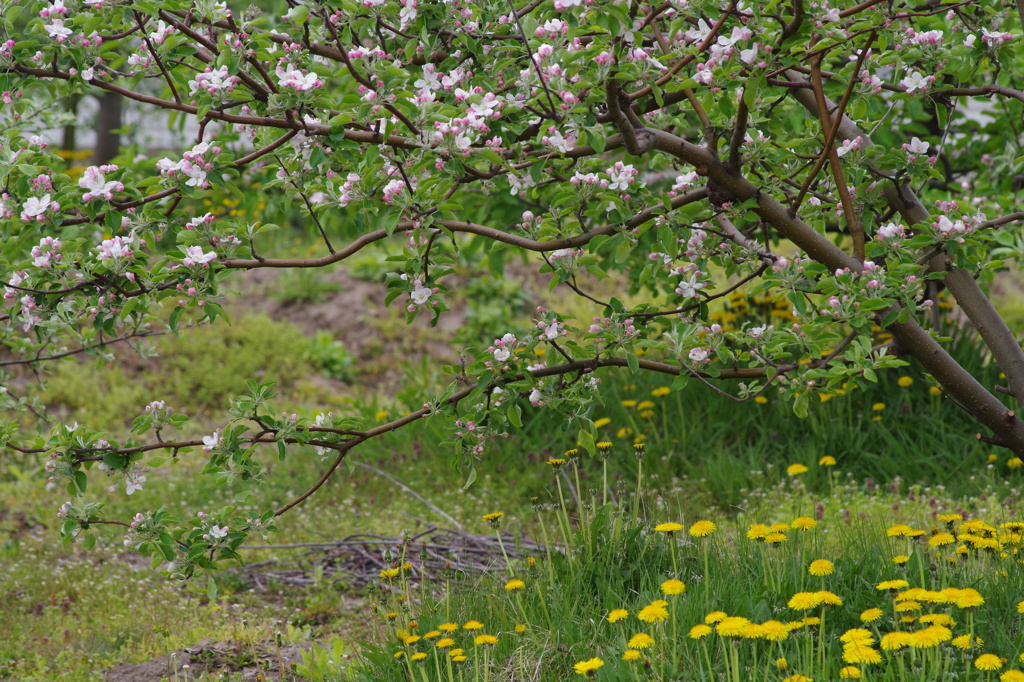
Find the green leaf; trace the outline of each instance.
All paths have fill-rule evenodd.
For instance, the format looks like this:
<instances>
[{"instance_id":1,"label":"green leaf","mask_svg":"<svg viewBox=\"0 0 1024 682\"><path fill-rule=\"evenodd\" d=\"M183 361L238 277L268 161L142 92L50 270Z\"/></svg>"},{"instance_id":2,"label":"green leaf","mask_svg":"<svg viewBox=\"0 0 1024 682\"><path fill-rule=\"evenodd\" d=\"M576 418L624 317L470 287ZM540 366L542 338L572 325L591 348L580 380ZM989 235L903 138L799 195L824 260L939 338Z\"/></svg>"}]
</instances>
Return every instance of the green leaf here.
<instances>
[{"instance_id":1,"label":"green leaf","mask_svg":"<svg viewBox=\"0 0 1024 682\"><path fill-rule=\"evenodd\" d=\"M84 472L79 470L74 473L74 477L75 483L79 490L84 493L87 487L87 476Z\"/></svg>"},{"instance_id":2,"label":"green leaf","mask_svg":"<svg viewBox=\"0 0 1024 682\"><path fill-rule=\"evenodd\" d=\"M592 456L595 454L596 448L593 434L587 428L581 428L578 432L577 439L580 445Z\"/></svg>"},{"instance_id":3,"label":"green leaf","mask_svg":"<svg viewBox=\"0 0 1024 682\"><path fill-rule=\"evenodd\" d=\"M802 419L807 417L809 406L809 394L804 393L797 396L793 404L793 411L796 416Z\"/></svg>"},{"instance_id":4,"label":"green leaf","mask_svg":"<svg viewBox=\"0 0 1024 682\"><path fill-rule=\"evenodd\" d=\"M172 331L177 331L178 321L184 309L182 306L176 306L172 311L168 323Z\"/></svg>"},{"instance_id":5,"label":"green leaf","mask_svg":"<svg viewBox=\"0 0 1024 682\"><path fill-rule=\"evenodd\" d=\"M470 467L470 471L467 477L467 479L462 489L464 491L468 490L475 481L477 476L477 471L475 467Z\"/></svg>"},{"instance_id":6,"label":"green leaf","mask_svg":"<svg viewBox=\"0 0 1024 682\"><path fill-rule=\"evenodd\" d=\"M510 423L517 428L522 428L523 424L522 419L522 411L518 404L514 404L508 408L506 415Z\"/></svg>"},{"instance_id":7,"label":"green leaf","mask_svg":"<svg viewBox=\"0 0 1024 682\"><path fill-rule=\"evenodd\" d=\"M208 578L206 593L211 602L215 601L217 597L218 591L217 584L212 576Z\"/></svg>"},{"instance_id":8,"label":"green leaf","mask_svg":"<svg viewBox=\"0 0 1024 682\"><path fill-rule=\"evenodd\" d=\"M631 352L627 352L626 357L627 363L630 369L633 374L637 374L639 370L639 363L638 359L635 354Z\"/></svg>"},{"instance_id":9,"label":"green leaf","mask_svg":"<svg viewBox=\"0 0 1024 682\"><path fill-rule=\"evenodd\" d=\"M677 391L681 390L685 388L689 381L689 376L686 374L679 374L674 380L671 386L672 391Z\"/></svg>"},{"instance_id":10,"label":"green leaf","mask_svg":"<svg viewBox=\"0 0 1024 682\"><path fill-rule=\"evenodd\" d=\"M91 550L96 544L97 539L95 534L91 533L84 536L83 546L85 550Z\"/></svg>"}]
</instances>

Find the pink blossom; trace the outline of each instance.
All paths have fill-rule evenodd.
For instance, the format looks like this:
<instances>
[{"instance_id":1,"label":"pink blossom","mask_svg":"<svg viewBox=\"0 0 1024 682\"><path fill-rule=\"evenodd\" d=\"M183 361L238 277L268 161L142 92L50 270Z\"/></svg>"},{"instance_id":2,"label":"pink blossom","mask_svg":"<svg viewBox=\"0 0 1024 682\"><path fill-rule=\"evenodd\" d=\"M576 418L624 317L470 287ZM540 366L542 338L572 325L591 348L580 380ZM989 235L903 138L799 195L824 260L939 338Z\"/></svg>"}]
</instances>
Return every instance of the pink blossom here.
<instances>
[{"instance_id":1,"label":"pink blossom","mask_svg":"<svg viewBox=\"0 0 1024 682\"><path fill-rule=\"evenodd\" d=\"M298 92L304 92L321 86L322 82L316 73L311 71L304 74L302 71L290 65L287 70L278 65L276 72L281 87L293 89Z\"/></svg>"},{"instance_id":2,"label":"pink blossom","mask_svg":"<svg viewBox=\"0 0 1024 682\"><path fill-rule=\"evenodd\" d=\"M51 24L44 25L44 27L49 37L55 40L59 43L63 43L66 39L72 35L73 31L69 28L65 27L63 21L60 19L54 19Z\"/></svg>"},{"instance_id":3,"label":"pink blossom","mask_svg":"<svg viewBox=\"0 0 1024 682\"><path fill-rule=\"evenodd\" d=\"M95 198L101 198L109 202L113 197L113 193L124 191L124 185L118 181L106 181L104 173L109 172L114 172L118 170L118 166L89 166L79 181L79 187L88 191L83 195L83 200L88 202Z\"/></svg>"},{"instance_id":4,"label":"pink blossom","mask_svg":"<svg viewBox=\"0 0 1024 682\"><path fill-rule=\"evenodd\" d=\"M208 253L204 253L201 246L196 245L186 248L186 256L182 262L187 267L192 267L196 265L206 265L218 257L216 253L212 251Z\"/></svg>"}]
</instances>

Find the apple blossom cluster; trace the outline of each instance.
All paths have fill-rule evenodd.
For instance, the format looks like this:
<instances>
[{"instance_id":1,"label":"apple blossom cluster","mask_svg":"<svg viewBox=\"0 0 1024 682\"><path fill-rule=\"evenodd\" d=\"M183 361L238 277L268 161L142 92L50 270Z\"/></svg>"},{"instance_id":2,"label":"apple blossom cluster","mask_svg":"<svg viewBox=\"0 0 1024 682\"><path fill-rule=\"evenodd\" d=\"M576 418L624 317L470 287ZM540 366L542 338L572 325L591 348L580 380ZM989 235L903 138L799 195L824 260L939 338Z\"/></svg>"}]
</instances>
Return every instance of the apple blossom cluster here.
<instances>
[{"instance_id":1,"label":"apple blossom cluster","mask_svg":"<svg viewBox=\"0 0 1024 682\"><path fill-rule=\"evenodd\" d=\"M137 238L134 233L126 237L117 236L110 239L106 239L96 248L98 252L97 259L100 263L114 272L118 272L134 258L133 248L137 248Z\"/></svg>"},{"instance_id":2,"label":"apple blossom cluster","mask_svg":"<svg viewBox=\"0 0 1024 682\"><path fill-rule=\"evenodd\" d=\"M300 93L314 89L323 87L324 83L315 72L302 70L286 62L283 64L279 64L276 69L276 73L278 80L278 85L283 88L290 89Z\"/></svg>"},{"instance_id":3,"label":"apple blossom cluster","mask_svg":"<svg viewBox=\"0 0 1024 682\"><path fill-rule=\"evenodd\" d=\"M208 173L213 169L213 162L205 160L204 155L208 153L215 155L220 153L221 149L206 142L202 142L193 146L191 150L184 152L183 157L180 161L174 161L166 157L159 160L156 164L157 169L163 177L174 178L179 175L188 178L185 182L185 186L205 188L209 187Z\"/></svg>"},{"instance_id":4,"label":"apple blossom cluster","mask_svg":"<svg viewBox=\"0 0 1024 682\"><path fill-rule=\"evenodd\" d=\"M225 65L215 69L211 67L188 82L190 94L195 95L201 92L214 96L225 98L233 92L239 81L239 77L230 75L229 68Z\"/></svg>"},{"instance_id":5,"label":"apple blossom cluster","mask_svg":"<svg viewBox=\"0 0 1024 682\"><path fill-rule=\"evenodd\" d=\"M507 333L499 339L495 339L494 344L487 349L488 353L492 354L494 362L502 365L510 360L516 349L517 339L515 334ZM491 366L489 362L485 365Z\"/></svg>"},{"instance_id":6,"label":"apple blossom cluster","mask_svg":"<svg viewBox=\"0 0 1024 682\"><path fill-rule=\"evenodd\" d=\"M124 191L124 184L119 181L106 179L106 174L117 172L120 168L115 165L104 165L100 166L90 166L86 168L78 183L80 188L87 190L82 199L87 202L97 198L109 201L113 198L114 194Z\"/></svg>"},{"instance_id":7,"label":"apple blossom cluster","mask_svg":"<svg viewBox=\"0 0 1024 682\"><path fill-rule=\"evenodd\" d=\"M565 248L553 251L548 254L548 261L555 270L570 275L578 271L581 267L580 260L586 253L584 249L579 249Z\"/></svg>"},{"instance_id":8,"label":"apple blossom cluster","mask_svg":"<svg viewBox=\"0 0 1024 682\"><path fill-rule=\"evenodd\" d=\"M36 221L41 223L46 221L48 211L53 217L53 214L58 214L61 208L59 203L51 199L51 194L47 193L39 197L30 197L24 202L20 216L21 220L24 222Z\"/></svg>"},{"instance_id":9,"label":"apple blossom cluster","mask_svg":"<svg viewBox=\"0 0 1024 682\"><path fill-rule=\"evenodd\" d=\"M417 278L412 281L411 289L408 295L410 303L407 306L407 312L415 312L420 306L427 305L435 307L439 304L436 300L432 301L429 299L441 290L437 287L429 287L425 286L422 280ZM402 276L407 279L407 274Z\"/></svg>"},{"instance_id":10,"label":"apple blossom cluster","mask_svg":"<svg viewBox=\"0 0 1024 682\"><path fill-rule=\"evenodd\" d=\"M37 246L32 247L31 254L33 260L32 265L38 268L50 268L57 264L62 260L63 256L60 252L62 244L59 238L49 237L43 237Z\"/></svg>"}]
</instances>

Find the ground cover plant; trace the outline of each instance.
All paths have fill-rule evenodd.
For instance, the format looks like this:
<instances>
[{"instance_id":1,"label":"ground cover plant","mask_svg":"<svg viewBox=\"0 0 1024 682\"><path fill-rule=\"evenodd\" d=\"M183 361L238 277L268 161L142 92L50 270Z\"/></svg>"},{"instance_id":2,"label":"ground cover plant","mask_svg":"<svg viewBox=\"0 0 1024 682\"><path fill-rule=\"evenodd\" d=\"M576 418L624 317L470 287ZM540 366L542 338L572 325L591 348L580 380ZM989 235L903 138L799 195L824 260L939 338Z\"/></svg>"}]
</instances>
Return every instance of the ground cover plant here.
<instances>
[{"instance_id":1,"label":"ground cover plant","mask_svg":"<svg viewBox=\"0 0 1024 682\"><path fill-rule=\"evenodd\" d=\"M608 459L617 445L680 458L686 414L646 441L640 425L658 412L656 400L622 397L618 423L601 385L617 373L662 376L656 399L711 389L769 435L746 444L725 426L716 439L767 471L782 447L801 445L785 466L815 467L821 456L776 405L786 403L812 434L831 430L810 416L812 405L836 402L848 442L889 444L862 454L863 465L890 473L896 448L922 470L949 464L948 437L928 434L913 417L964 414L944 421L976 439L954 454L998 447L995 464L1015 468L1024 454L1024 350L985 292L994 277L1024 256L1013 205L1019 187L1021 91L1015 87L1024 6L985 1L950 3L667 2L655 5L610 1L419 3L414 0L236 6L214 2L0 0L0 263L4 292L0 441L23 472L37 465L66 496L55 512L65 541L88 549L116 542L145 556L168 577L219 595L218 570L243 560L247 540L272 536L360 456L412 425L437 433L454 466L448 485L472 488L503 440L530 429L602 464L573 483L579 505L570 524L565 506L549 542L593 556L597 519L647 545L638 493L627 520L607 505L629 469ZM461 286L476 301L443 361L424 353L391 404L326 399L314 409L282 409L279 391L297 388L261 372L314 373L350 382L367 369L330 335L300 340L258 316L237 318L228 347L209 344L218 332L191 329L226 318L225 297L242 271L284 270L276 300L281 307L313 307L337 293L334 284L308 272L359 258L378 242L390 249L382 285L394 309L377 320L381 337L397 315L443 327ZM192 139L182 148L152 149L131 138L118 147L119 104L128 100ZM189 485L228 497L216 510L165 505L130 509L184 459ZM75 355L107 363L102 383L124 389L98 406L35 385L48 377L75 388ZM883 371L896 369L928 397L893 415L886 401L864 400ZM98 99L96 154L87 166L75 149L57 149L57 130L72 142L81 98ZM191 412L121 381L127 368L201 407ZM714 493L724 505L748 489L720 463L692 468L728 484ZM288 486L293 456L314 457L318 474L301 487ZM316 240L312 250L294 253L274 233L299 227ZM532 287L538 281L575 295L575 304L550 305ZM272 356L254 369L238 352L250 335ZM729 675L761 662L731 647ZM64 417L55 409L76 399L91 423ZM148 357L160 345L197 350ZM822 643L814 674L830 675ZM872 426L899 419L907 426L893 432ZM486 677L495 659L488 652L478 667ZM957 308L948 324L940 295Z\"/></svg>"}]
</instances>

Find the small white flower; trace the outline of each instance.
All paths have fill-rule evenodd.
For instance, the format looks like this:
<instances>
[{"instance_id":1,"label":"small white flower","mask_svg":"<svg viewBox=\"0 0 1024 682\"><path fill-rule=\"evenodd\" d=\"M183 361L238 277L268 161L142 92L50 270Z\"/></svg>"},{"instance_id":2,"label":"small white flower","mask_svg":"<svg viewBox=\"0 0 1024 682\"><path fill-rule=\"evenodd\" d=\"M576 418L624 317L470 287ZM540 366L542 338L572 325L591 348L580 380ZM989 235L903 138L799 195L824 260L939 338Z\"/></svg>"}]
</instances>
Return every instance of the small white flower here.
<instances>
[{"instance_id":1,"label":"small white flower","mask_svg":"<svg viewBox=\"0 0 1024 682\"><path fill-rule=\"evenodd\" d=\"M927 88L929 80L918 71L914 71L907 77L900 81L900 84L905 87L908 93L912 93L916 90L923 90Z\"/></svg>"},{"instance_id":2,"label":"small white flower","mask_svg":"<svg viewBox=\"0 0 1024 682\"><path fill-rule=\"evenodd\" d=\"M423 286L418 280L411 294L411 298L414 304L419 305L425 304L432 294L433 293L431 289Z\"/></svg>"},{"instance_id":3,"label":"small white flower","mask_svg":"<svg viewBox=\"0 0 1024 682\"><path fill-rule=\"evenodd\" d=\"M229 528L225 527L220 527L219 525L215 525L210 528L209 534L212 538L221 539L227 536Z\"/></svg>"},{"instance_id":4,"label":"small white flower","mask_svg":"<svg viewBox=\"0 0 1024 682\"><path fill-rule=\"evenodd\" d=\"M926 154L930 146L928 142L925 142L916 137L913 137L906 150L913 154Z\"/></svg>"},{"instance_id":5,"label":"small white flower","mask_svg":"<svg viewBox=\"0 0 1024 682\"><path fill-rule=\"evenodd\" d=\"M503 347L499 347L494 349L493 355L495 360L499 362L505 362L510 358L511 354L507 348Z\"/></svg>"},{"instance_id":6,"label":"small white flower","mask_svg":"<svg viewBox=\"0 0 1024 682\"><path fill-rule=\"evenodd\" d=\"M201 439L204 444L204 448L203 449L208 451L218 445L220 441L220 437L218 432L214 432L211 436L205 436Z\"/></svg>"},{"instance_id":7,"label":"small white flower","mask_svg":"<svg viewBox=\"0 0 1024 682\"><path fill-rule=\"evenodd\" d=\"M708 357L708 351L701 348L694 348L689 351L688 356L691 361L695 363L699 363L705 361Z\"/></svg>"}]
</instances>

